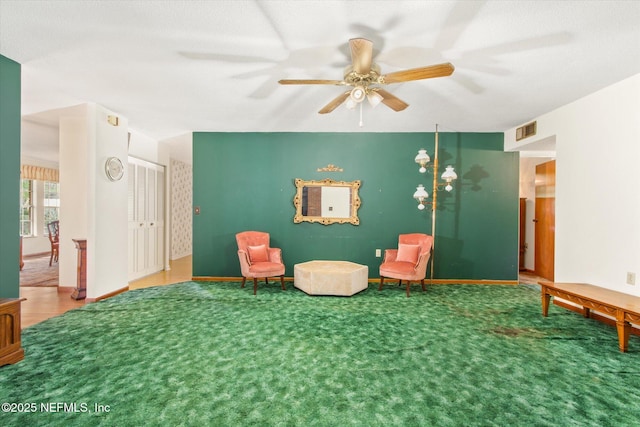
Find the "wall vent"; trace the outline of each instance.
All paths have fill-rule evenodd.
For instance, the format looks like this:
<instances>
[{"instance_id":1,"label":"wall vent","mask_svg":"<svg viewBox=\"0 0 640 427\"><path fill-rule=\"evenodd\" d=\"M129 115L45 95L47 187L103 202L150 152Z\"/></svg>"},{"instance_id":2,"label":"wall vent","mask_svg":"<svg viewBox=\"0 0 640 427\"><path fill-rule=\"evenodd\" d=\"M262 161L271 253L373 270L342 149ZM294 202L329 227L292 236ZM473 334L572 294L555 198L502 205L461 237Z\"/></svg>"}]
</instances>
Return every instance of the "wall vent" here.
<instances>
[{"instance_id":1,"label":"wall vent","mask_svg":"<svg viewBox=\"0 0 640 427\"><path fill-rule=\"evenodd\" d=\"M537 122L535 121L530 123L529 123L520 127L516 129L516 141L535 135L536 133Z\"/></svg>"}]
</instances>

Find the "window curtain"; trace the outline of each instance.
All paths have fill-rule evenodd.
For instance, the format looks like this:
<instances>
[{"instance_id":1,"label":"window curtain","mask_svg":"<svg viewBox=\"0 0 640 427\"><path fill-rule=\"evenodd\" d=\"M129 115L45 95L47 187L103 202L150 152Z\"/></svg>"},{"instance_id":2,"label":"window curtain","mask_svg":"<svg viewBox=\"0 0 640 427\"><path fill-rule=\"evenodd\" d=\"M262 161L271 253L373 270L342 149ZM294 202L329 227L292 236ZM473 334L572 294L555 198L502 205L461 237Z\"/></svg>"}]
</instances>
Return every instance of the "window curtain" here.
<instances>
[{"instance_id":1,"label":"window curtain","mask_svg":"<svg viewBox=\"0 0 640 427\"><path fill-rule=\"evenodd\" d=\"M46 168L37 166L29 165L21 165L21 179L29 179L43 181L59 182L59 171L56 169Z\"/></svg>"}]
</instances>

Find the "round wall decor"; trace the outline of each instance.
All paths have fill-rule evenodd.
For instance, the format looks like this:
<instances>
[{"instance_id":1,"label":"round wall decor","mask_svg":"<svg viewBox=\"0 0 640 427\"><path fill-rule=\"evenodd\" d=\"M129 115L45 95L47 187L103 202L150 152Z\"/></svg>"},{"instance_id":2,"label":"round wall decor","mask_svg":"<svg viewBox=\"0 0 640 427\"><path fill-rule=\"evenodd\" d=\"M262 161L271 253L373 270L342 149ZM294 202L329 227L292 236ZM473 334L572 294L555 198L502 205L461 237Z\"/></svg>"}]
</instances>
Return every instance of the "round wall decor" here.
<instances>
[{"instance_id":1,"label":"round wall decor","mask_svg":"<svg viewBox=\"0 0 640 427\"><path fill-rule=\"evenodd\" d=\"M124 167L120 159L116 157L109 157L105 164L105 171L108 178L112 181L118 181L123 177L124 173Z\"/></svg>"}]
</instances>

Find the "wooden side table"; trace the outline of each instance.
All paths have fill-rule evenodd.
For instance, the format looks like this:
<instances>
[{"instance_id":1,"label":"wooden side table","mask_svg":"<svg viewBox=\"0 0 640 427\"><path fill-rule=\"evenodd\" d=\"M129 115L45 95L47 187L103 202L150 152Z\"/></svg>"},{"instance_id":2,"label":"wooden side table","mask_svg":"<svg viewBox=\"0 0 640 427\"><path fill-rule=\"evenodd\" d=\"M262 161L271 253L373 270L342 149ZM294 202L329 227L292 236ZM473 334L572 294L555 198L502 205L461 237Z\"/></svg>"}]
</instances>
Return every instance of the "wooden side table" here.
<instances>
[{"instance_id":1,"label":"wooden side table","mask_svg":"<svg viewBox=\"0 0 640 427\"><path fill-rule=\"evenodd\" d=\"M8 298L4 299L0 299L0 366L17 363L24 358L24 351L21 346L21 322L20 306L24 298Z\"/></svg>"},{"instance_id":2,"label":"wooden side table","mask_svg":"<svg viewBox=\"0 0 640 427\"><path fill-rule=\"evenodd\" d=\"M86 239L72 239L78 252L77 269L77 286L71 295L71 298L76 300L85 299L86 297L86 246L87 242Z\"/></svg>"}]
</instances>

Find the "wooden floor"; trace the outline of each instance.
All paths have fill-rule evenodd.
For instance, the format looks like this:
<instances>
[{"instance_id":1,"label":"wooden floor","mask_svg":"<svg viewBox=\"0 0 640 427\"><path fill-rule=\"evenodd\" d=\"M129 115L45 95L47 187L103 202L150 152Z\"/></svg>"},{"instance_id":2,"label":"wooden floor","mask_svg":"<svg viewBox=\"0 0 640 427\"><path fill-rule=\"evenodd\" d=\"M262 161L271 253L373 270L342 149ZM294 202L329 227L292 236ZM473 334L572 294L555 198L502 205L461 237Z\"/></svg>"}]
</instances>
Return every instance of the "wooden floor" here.
<instances>
[{"instance_id":1,"label":"wooden floor","mask_svg":"<svg viewBox=\"0 0 640 427\"><path fill-rule=\"evenodd\" d=\"M73 288L57 287L20 287L20 297L26 299L21 306L21 324L22 328L30 326L85 304L84 300L78 301L71 298ZM129 289L137 289L181 282L191 280L192 274L192 257L188 256L170 262L170 270L157 273L129 283Z\"/></svg>"},{"instance_id":2,"label":"wooden floor","mask_svg":"<svg viewBox=\"0 0 640 427\"><path fill-rule=\"evenodd\" d=\"M85 304L83 300L79 301L73 300L70 296L74 288L42 287L20 287L20 297L26 299L21 306L21 324L22 328L30 326ZM136 289L182 282L192 280L192 257L188 256L170 262L170 270L157 273L129 283L129 289ZM530 275L521 274L521 281L525 283L529 281L536 283L543 279Z\"/></svg>"}]
</instances>

